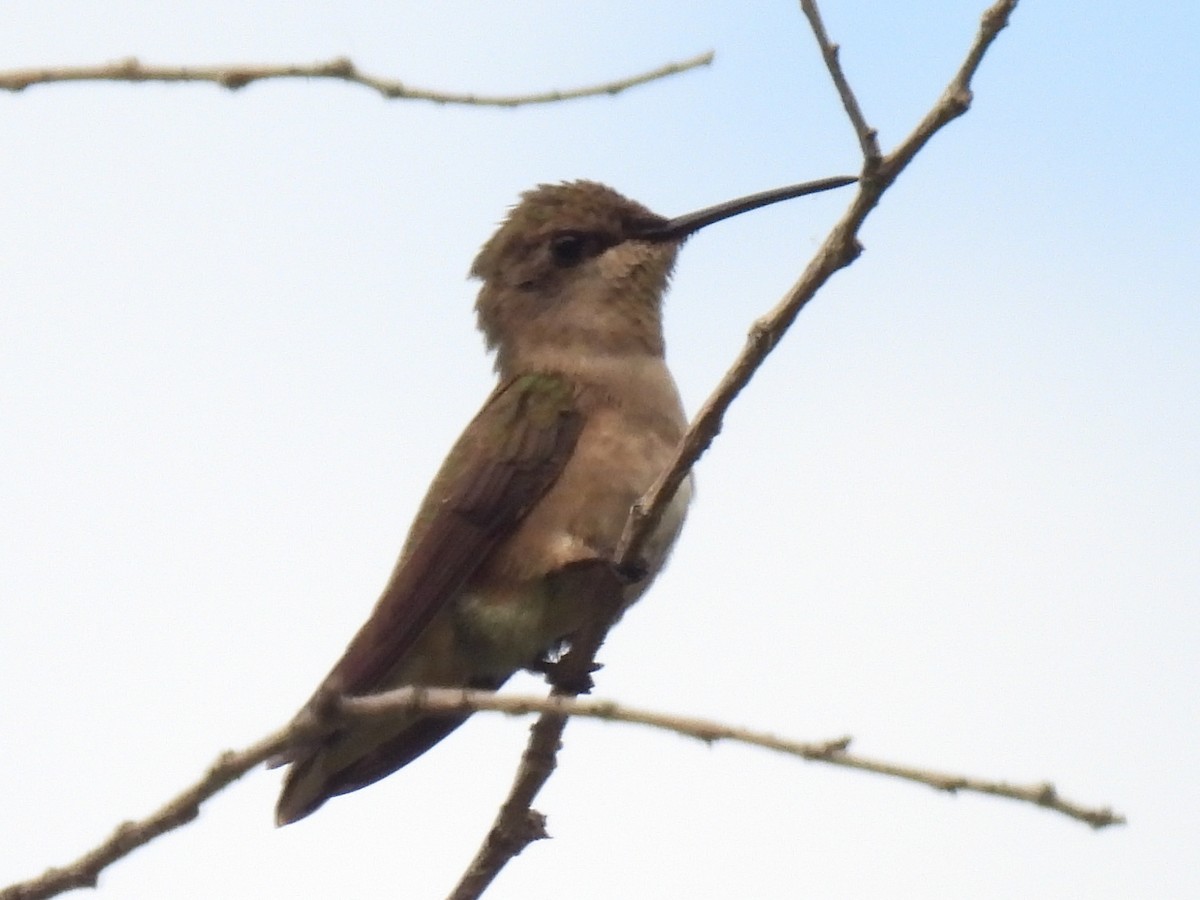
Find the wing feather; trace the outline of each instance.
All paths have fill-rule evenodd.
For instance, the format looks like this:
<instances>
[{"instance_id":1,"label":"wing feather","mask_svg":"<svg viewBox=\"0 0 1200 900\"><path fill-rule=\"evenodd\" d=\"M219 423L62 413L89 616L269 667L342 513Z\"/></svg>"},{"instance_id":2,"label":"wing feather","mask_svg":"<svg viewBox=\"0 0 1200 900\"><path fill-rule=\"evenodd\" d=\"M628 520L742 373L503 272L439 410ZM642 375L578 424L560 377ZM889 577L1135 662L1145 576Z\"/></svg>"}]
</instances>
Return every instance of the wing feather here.
<instances>
[{"instance_id":1,"label":"wing feather","mask_svg":"<svg viewBox=\"0 0 1200 900\"><path fill-rule=\"evenodd\" d=\"M436 614L455 596L496 546L556 481L571 454L583 425L574 385L563 376L545 374L519 376L499 386L457 442L434 481L418 515L404 553L373 612L326 679L323 689L356 696L381 688Z\"/></svg>"}]
</instances>

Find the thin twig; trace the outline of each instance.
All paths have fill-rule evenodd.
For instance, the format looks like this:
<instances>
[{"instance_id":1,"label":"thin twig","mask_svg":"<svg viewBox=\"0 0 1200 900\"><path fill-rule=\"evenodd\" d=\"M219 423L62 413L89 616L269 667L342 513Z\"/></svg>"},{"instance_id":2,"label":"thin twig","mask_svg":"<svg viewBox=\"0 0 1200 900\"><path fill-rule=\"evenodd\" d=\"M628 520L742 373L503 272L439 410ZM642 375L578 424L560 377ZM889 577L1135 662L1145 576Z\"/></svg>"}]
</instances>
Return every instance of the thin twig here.
<instances>
[{"instance_id":1,"label":"thin twig","mask_svg":"<svg viewBox=\"0 0 1200 900\"><path fill-rule=\"evenodd\" d=\"M948 84L938 101L911 133L886 159L885 167L894 170L891 179L903 169L936 132L954 119L966 113L973 99L971 83L991 42L1006 27L1018 0L1000 0L984 12L977 36L962 65Z\"/></svg>"},{"instance_id":2,"label":"thin twig","mask_svg":"<svg viewBox=\"0 0 1200 900\"><path fill-rule=\"evenodd\" d=\"M615 95L636 86L710 64L715 54L710 51L633 76L592 86L522 95L493 95L437 91L407 86L403 82L362 73L347 57L306 65L258 65L158 66L146 65L132 57L110 63L92 66L51 67L0 72L0 89L16 92L37 84L90 81L152 82L210 82L231 90L240 89L254 82L275 79L310 78L342 80L371 88L387 99L421 100L441 104L506 107L551 103L600 95Z\"/></svg>"},{"instance_id":3,"label":"thin twig","mask_svg":"<svg viewBox=\"0 0 1200 900\"><path fill-rule=\"evenodd\" d=\"M557 754L568 717L547 707L535 722L508 795L476 854L449 895L447 900L477 900L507 863L535 840L547 837L544 816L532 808L532 803L556 767ZM580 608L594 610L590 626L575 639L569 652L548 675L554 685L550 702L569 702L575 695L589 691L595 656L622 605L623 583L613 566L595 562L588 573L577 573L580 596L573 598Z\"/></svg>"},{"instance_id":4,"label":"thin twig","mask_svg":"<svg viewBox=\"0 0 1200 900\"><path fill-rule=\"evenodd\" d=\"M1051 783L1017 785L876 760L847 752L852 739L845 737L816 742L802 742L705 719L629 707L611 701L585 700L562 696L549 697L505 695L484 691L408 687L360 698L344 698L341 703L341 713L352 719L371 719L417 712L456 715L478 711L493 711L513 716L541 713L557 718L580 717L643 725L691 737L710 744L725 740L754 746L818 762L870 772L922 784L948 793L971 792L997 796L1037 805L1098 828L1126 823L1125 817L1109 808L1091 808L1061 797Z\"/></svg>"},{"instance_id":5,"label":"thin twig","mask_svg":"<svg viewBox=\"0 0 1200 900\"><path fill-rule=\"evenodd\" d=\"M864 170L872 171L876 168L881 157L876 130L868 125L859 103L845 76L840 63L840 47L830 41L814 0L800 0L800 6L809 23L841 101L858 139L864 159Z\"/></svg>"},{"instance_id":6,"label":"thin twig","mask_svg":"<svg viewBox=\"0 0 1200 900\"><path fill-rule=\"evenodd\" d=\"M937 131L967 110L970 100L969 84L986 50L1005 26L1018 0L1001 0L983 14L981 26L964 62L934 107L911 134L869 173L870 158L864 154L864 169L857 194L842 219L837 222L799 279L772 310L757 320L751 328L744 349L695 416L669 467L635 506L626 525L618 554L618 562L625 565L637 559L643 542L657 524L684 478L720 431L726 411L794 321L800 311L835 272L851 263L862 251L856 235L866 217L909 162Z\"/></svg>"},{"instance_id":7,"label":"thin twig","mask_svg":"<svg viewBox=\"0 0 1200 900\"><path fill-rule=\"evenodd\" d=\"M101 872L108 866L165 833L183 826L197 817L202 803L251 770L309 734L303 726L299 729L293 724L240 751L226 751L219 756L202 777L147 817L121 823L108 838L76 860L64 866L51 868L38 877L0 889L0 900L43 900L74 889L95 887Z\"/></svg>"}]
</instances>

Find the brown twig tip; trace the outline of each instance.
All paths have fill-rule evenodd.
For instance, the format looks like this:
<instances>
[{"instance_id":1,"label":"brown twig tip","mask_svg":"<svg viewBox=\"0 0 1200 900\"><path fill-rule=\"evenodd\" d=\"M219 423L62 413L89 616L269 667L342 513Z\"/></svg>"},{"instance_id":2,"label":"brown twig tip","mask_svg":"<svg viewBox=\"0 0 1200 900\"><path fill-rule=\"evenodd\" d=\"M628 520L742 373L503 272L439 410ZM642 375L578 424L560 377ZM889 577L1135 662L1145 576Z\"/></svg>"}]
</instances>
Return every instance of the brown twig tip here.
<instances>
[{"instance_id":1,"label":"brown twig tip","mask_svg":"<svg viewBox=\"0 0 1200 900\"><path fill-rule=\"evenodd\" d=\"M258 81L278 79L313 78L335 79L357 84L375 91L385 98L420 100L441 104L511 107L550 103L596 96L612 96L634 87L711 64L715 54L711 51L625 78L585 87L521 95L486 95L437 91L410 87L400 81L362 73L346 56L307 65L290 64L272 65L157 66L145 65L133 56L100 65L0 71L0 90L21 91L34 84L89 81L160 82L209 82L229 90L238 90Z\"/></svg>"},{"instance_id":2,"label":"brown twig tip","mask_svg":"<svg viewBox=\"0 0 1200 900\"><path fill-rule=\"evenodd\" d=\"M994 34L1007 27L1009 17L1017 4L1017 0L1002 0L986 10L981 18L981 23L983 30Z\"/></svg>"},{"instance_id":3,"label":"brown twig tip","mask_svg":"<svg viewBox=\"0 0 1200 900\"><path fill-rule=\"evenodd\" d=\"M836 90L858 140L864 161L863 171L866 176L878 169L881 158L876 129L868 125L857 98L848 82L840 61L840 45L830 41L815 0L801 0L801 9L808 21Z\"/></svg>"}]
</instances>

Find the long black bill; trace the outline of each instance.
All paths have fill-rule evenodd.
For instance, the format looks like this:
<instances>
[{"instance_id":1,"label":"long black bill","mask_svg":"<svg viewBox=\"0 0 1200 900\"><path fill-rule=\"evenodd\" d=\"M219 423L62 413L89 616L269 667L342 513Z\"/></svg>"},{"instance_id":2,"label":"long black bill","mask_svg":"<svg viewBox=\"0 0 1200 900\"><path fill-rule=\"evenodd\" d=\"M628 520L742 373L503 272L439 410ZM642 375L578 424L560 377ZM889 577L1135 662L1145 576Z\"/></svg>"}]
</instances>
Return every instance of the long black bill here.
<instances>
[{"instance_id":1,"label":"long black bill","mask_svg":"<svg viewBox=\"0 0 1200 900\"><path fill-rule=\"evenodd\" d=\"M782 201L829 190L855 183L858 178L843 176L813 181L770 190L728 201L639 229L632 235L635 239L647 241L665 241L682 239L700 229L723 219Z\"/></svg>"}]
</instances>

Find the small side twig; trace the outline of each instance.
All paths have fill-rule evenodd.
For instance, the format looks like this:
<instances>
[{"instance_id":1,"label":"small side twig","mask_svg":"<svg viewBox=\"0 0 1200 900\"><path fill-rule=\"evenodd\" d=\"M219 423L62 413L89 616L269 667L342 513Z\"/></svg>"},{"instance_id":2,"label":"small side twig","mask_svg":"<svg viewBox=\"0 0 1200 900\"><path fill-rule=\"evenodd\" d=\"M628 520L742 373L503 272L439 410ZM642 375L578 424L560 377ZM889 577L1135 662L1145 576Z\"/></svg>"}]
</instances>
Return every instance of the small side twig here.
<instances>
[{"instance_id":1,"label":"small side twig","mask_svg":"<svg viewBox=\"0 0 1200 900\"><path fill-rule=\"evenodd\" d=\"M361 85L377 92L386 99L420 100L441 104L505 107L552 103L601 95L615 95L637 86L710 64L715 54L710 51L629 77L590 86L520 95L494 95L440 91L408 86L403 82L361 72L351 60L343 57L307 65L259 65L163 66L147 65L132 57L101 65L33 68L0 72L0 90L21 91L33 85L66 82L104 81L177 83L182 82L209 82L234 91L257 81L300 78L340 80Z\"/></svg>"},{"instance_id":2,"label":"small side twig","mask_svg":"<svg viewBox=\"0 0 1200 900\"><path fill-rule=\"evenodd\" d=\"M938 131L951 121L966 113L973 99L971 83L989 46L995 38L1006 26L1019 0L999 0L984 12L978 33L963 63L947 85L939 99L913 131L887 158L885 166L892 172L892 180L898 174Z\"/></svg>"},{"instance_id":3,"label":"small side twig","mask_svg":"<svg viewBox=\"0 0 1200 900\"><path fill-rule=\"evenodd\" d=\"M814 0L801 0L800 6L809 23L841 101L858 139L864 160L864 170L874 171L881 157L876 130L868 125L855 94L849 84L840 63L840 47L830 41Z\"/></svg>"},{"instance_id":4,"label":"small side twig","mask_svg":"<svg viewBox=\"0 0 1200 900\"><path fill-rule=\"evenodd\" d=\"M987 49L1006 24L1018 0L1000 0L983 14L981 25L964 62L930 112L901 144L887 155L875 161L869 140L863 142L864 165L858 193L801 275L776 306L752 325L744 348L695 416L669 467L633 508L618 551L618 563L625 564L637 559L642 543L659 521L684 478L720 431L725 413L814 295L837 271L853 262L862 251L856 235L866 218L905 167L935 133L967 110L971 98L970 83ZM806 13L822 32L818 42L829 43L814 0L803 0ZM833 80L844 79L835 58L828 62ZM862 126L851 116L859 136L875 132L863 122ZM844 97L854 98L848 87Z\"/></svg>"}]
</instances>

